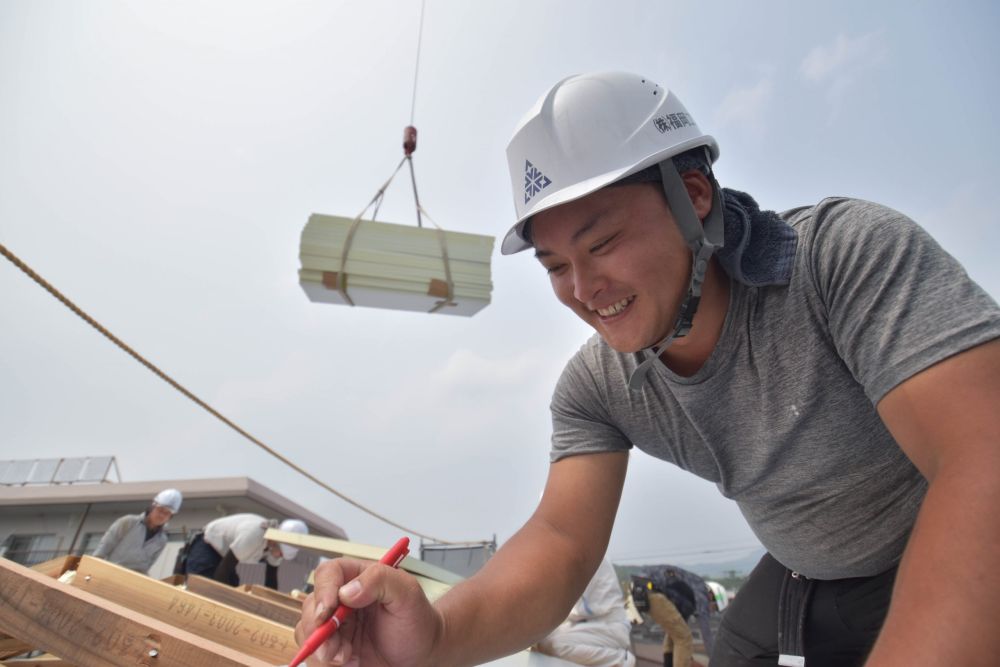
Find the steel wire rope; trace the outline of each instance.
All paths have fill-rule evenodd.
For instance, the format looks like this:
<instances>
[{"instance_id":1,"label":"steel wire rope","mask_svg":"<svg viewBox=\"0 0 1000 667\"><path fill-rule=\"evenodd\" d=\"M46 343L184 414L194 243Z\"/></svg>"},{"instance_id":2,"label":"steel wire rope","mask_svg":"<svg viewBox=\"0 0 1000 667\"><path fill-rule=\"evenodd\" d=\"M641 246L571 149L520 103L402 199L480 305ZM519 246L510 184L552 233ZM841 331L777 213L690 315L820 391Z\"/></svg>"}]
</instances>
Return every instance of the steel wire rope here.
<instances>
[{"instance_id":1,"label":"steel wire rope","mask_svg":"<svg viewBox=\"0 0 1000 667\"><path fill-rule=\"evenodd\" d=\"M410 125L413 125L415 112L415 106L417 94L417 87L422 41L422 34L426 0L421 0L421 7L420 20L418 30L418 41L415 62L414 80L411 104L411 110Z\"/></svg>"},{"instance_id":2,"label":"steel wire rope","mask_svg":"<svg viewBox=\"0 0 1000 667\"><path fill-rule=\"evenodd\" d=\"M453 542L439 539L409 528L390 519L369 508L332 487L253 436L216 410L135 351L80 308L8 249L4 244L0 243L0 253L14 265L68 308L109 340L175 389L248 440L301 475L363 512L387 524L413 535L442 544L453 544Z\"/></svg>"},{"instance_id":3,"label":"steel wire rope","mask_svg":"<svg viewBox=\"0 0 1000 667\"><path fill-rule=\"evenodd\" d=\"M418 31L418 41L415 62L413 88L411 102L411 112L409 128L412 128L414 132L414 143L412 149L406 149L404 142L405 159L408 163L411 177L411 181L416 209L417 226L422 229L421 208L418 194L414 168L412 160L412 152L416 147L415 143L416 131L414 127L415 109L417 94L419 69L422 46L422 39L426 0L421 0L421 7Z\"/></svg>"}]
</instances>

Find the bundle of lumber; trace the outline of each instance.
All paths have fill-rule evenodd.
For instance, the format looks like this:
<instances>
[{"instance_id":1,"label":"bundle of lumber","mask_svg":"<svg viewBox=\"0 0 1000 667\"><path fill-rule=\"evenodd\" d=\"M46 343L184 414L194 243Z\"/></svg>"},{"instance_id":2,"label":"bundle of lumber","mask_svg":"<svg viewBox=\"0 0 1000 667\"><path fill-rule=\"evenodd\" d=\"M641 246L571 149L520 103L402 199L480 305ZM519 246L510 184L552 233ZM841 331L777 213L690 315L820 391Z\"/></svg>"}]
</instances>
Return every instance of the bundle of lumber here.
<instances>
[{"instance_id":1,"label":"bundle of lumber","mask_svg":"<svg viewBox=\"0 0 1000 667\"><path fill-rule=\"evenodd\" d=\"M490 262L494 241L494 237L359 219L313 214L303 230L301 239L299 281L310 300L318 302L470 316L489 304L491 291Z\"/></svg>"}]
</instances>

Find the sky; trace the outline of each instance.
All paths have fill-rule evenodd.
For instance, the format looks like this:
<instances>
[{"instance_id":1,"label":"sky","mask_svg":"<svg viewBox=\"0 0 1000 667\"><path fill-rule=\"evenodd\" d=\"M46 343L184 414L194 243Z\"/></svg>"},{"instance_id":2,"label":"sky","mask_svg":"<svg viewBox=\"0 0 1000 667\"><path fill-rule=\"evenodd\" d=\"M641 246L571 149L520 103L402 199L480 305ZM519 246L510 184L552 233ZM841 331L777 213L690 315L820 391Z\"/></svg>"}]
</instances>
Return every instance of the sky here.
<instances>
[{"instance_id":1,"label":"sky","mask_svg":"<svg viewBox=\"0 0 1000 667\"><path fill-rule=\"evenodd\" d=\"M782 210L838 194L873 200L900 210L926 228L995 299L1000 295L999 232L988 199L1000 177L995 111L1000 105L1000 6L989 2L746 2L426 0L418 69L419 0L316 2L147 2L0 0L0 242L116 335L244 429L360 503L418 532L449 541L508 540L539 500L549 463L549 397L565 362L591 334L556 298L531 253L492 258L493 303L471 319L310 303L297 283L299 235L310 213L356 216L396 166L411 112L420 137L414 163L422 205L443 228L502 237L514 219L504 148L521 116L551 85L571 74L605 69L638 72L675 91L699 124L722 148L716 171L721 184L751 193L764 208ZM124 481L248 476L337 523L356 541L389 546L400 532L349 505L273 460L124 354L10 264L0 260L0 459L115 455ZM706 481L634 452L608 556L617 563L735 558L759 545L736 507ZM389 189L379 219L415 225L411 188L404 174Z\"/></svg>"}]
</instances>

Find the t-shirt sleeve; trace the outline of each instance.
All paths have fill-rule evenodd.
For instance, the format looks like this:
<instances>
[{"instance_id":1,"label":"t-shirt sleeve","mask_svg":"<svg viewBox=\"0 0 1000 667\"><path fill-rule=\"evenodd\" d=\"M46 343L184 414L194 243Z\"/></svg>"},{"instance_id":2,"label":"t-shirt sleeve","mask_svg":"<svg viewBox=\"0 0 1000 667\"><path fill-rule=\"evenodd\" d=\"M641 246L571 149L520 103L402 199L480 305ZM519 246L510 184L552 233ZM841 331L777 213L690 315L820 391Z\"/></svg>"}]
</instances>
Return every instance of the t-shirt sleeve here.
<instances>
[{"instance_id":1,"label":"t-shirt sleeve","mask_svg":"<svg viewBox=\"0 0 1000 667\"><path fill-rule=\"evenodd\" d=\"M556 386L550 407L553 427L550 461L554 463L567 456L582 454L616 451L627 451L632 445L622 432L614 425L593 373L584 360L586 347L572 358L565 368Z\"/></svg>"},{"instance_id":2,"label":"t-shirt sleeve","mask_svg":"<svg viewBox=\"0 0 1000 667\"><path fill-rule=\"evenodd\" d=\"M832 341L839 354L873 403L877 403L895 386L924 369L952 355L1000 336L1000 311L996 303L928 233L903 214L876 204L854 200L827 200L814 211L814 238L809 259L817 290L824 305Z\"/></svg>"}]
</instances>

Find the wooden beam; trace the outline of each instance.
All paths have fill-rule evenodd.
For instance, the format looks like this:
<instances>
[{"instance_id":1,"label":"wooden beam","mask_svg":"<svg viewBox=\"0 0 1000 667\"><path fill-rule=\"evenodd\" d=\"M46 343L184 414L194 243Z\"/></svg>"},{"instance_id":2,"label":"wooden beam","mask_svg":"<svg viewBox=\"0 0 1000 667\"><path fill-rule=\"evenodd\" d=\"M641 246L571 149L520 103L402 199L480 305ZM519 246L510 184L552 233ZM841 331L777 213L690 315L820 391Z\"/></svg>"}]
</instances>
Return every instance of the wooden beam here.
<instances>
[{"instance_id":1,"label":"wooden beam","mask_svg":"<svg viewBox=\"0 0 1000 667\"><path fill-rule=\"evenodd\" d=\"M376 561L380 559L388 547L383 548L315 535L306 535L273 529L266 530L265 539L308 549L332 557L345 556ZM455 585L464 579L464 578L443 568L424 562L409 555L400 564L400 568L415 574L449 585Z\"/></svg>"},{"instance_id":2,"label":"wooden beam","mask_svg":"<svg viewBox=\"0 0 1000 667\"><path fill-rule=\"evenodd\" d=\"M32 570L56 579L69 569L74 569L80 558L76 556L63 556L31 566ZM9 636L0 633L0 660L25 653L33 649L33 647Z\"/></svg>"},{"instance_id":3,"label":"wooden beam","mask_svg":"<svg viewBox=\"0 0 1000 667\"><path fill-rule=\"evenodd\" d=\"M246 590L249 594L263 598L277 604L283 605L300 612L302 607L302 601L291 596L257 584L251 584L246 586Z\"/></svg>"},{"instance_id":4,"label":"wooden beam","mask_svg":"<svg viewBox=\"0 0 1000 667\"><path fill-rule=\"evenodd\" d=\"M103 560L85 556L81 559L72 585L141 613L160 619L174 626L272 664L289 663L297 651L293 629L201 596L153 579Z\"/></svg>"},{"instance_id":5,"label":"wooden beam","mask_svg":"<svg viewBox=\"0 0 1000 667\"><path fill-rule=\"evenodd\" d=\"M31 569L56 579L66 571L74 569L79 561L80 556L64 556L31 566Z\"/></svg>"},{"instance_id":6,"label":"wooden beam","mask_svg":"<svg viewBox=\"0 0 1000 667\"><path fill-rule=\"evenodd\" d=\"M187 579L187 590L224 604L293 628L298 622L301 612L248 593L232 587L198 575L190 575Z\"/></svg>"},{"instance_id":7,"label":"wooden beam","mask_svg":"<svg viewBox=\"0 0 1000 667\"><path fill-rule=\"evenodd\" d=\"M45 654L32 658L24 658L8 660L0 662L0 665L7 667L75 667L71 663L67 662L56 656L49 654Z\"/></svg>"},{"instance_id":8,"label":"wooden beam","mask_svg":"<svg viewBox=\"0 0 1000 667\"><path fill-rule=\"evenodd\" d=\"M0 637L0 660L16 656L29 651L33 649L33 646L13 637L4 635Z\"/></svg>"},{"instance_id":9,"label":"wooden beam","mask_svg":"<svg viewBox=\"0 0 1000 667\"><path fill-rule=\"evenodd\" d=\"M306 535L270 529L264 534L267 539L308 549L332 557L344 556L376 561L386 552L383 548L314 535ZM463 580L463 577L444 569L412 557L406 557L399 566L415 576L429 600L433 602L442 596L454 585Z\"/></svg>"},{"instance_id":10,"label":"wooden beam","mask_svg":"<svg viewBox=\"0 0 1000 667\"><path fill-rule=\"evenodd\" d=\"M138 665L162 667L269 667L273 665L196 636L162 621L139 614L130 609L61 583L23 566L0 558L0 630L33 646L58 656L78 667L134 667Z\"/></svg>"},{"instance_id":11,"label":"wooden beam","mask_svg":"<svg viewBox=\"0 0 1000 667\"><path fill-rule=\"evenodd\" d=\"M31 569L53 578L58 578L68 569L73 569L79 560L78 556L63 556L33 565ZM9 636L0 633L0 660L31 651L33 647Z\"/></svg>"}]
</instances>

